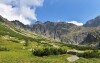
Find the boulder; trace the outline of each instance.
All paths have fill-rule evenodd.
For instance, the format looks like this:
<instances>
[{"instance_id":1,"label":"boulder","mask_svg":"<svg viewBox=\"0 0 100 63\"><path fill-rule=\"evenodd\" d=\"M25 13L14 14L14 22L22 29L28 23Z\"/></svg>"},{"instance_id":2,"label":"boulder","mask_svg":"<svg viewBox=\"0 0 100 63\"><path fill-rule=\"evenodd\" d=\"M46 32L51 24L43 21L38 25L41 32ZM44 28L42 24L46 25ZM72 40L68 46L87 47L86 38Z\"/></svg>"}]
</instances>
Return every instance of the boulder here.
<instances>
[{"instance_id":1,"label":"boulder","mask_svg":"<svg viewBox=\"0 0 100 63\"><path fill-rule=\"evenodd\" d=\"M79 57L75 55L75 56L68 57L67 59L69 62L73 62L79 59Z\"/></svg>"}]
</instances>

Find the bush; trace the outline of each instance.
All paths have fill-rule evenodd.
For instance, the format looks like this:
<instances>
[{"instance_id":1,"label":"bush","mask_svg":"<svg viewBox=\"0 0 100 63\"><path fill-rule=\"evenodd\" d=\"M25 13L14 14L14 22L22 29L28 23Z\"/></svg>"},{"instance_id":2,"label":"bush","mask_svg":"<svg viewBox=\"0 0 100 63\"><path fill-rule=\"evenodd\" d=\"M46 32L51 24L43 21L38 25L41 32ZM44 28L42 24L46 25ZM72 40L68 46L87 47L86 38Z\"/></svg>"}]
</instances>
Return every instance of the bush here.
<instances>
[{"instance_id":1,"label":"bush","mask_svg":"<svg viewBox=\"0 0 100 63\"><path fill-rule=\"evenodd\" d=\"M29 41L25 41L24 46L28 46L29 45Z\"/></svg>"},{"instance_id":2,"label":"bush","mask_svg":"<svg viewBox=\"0 0 100 63\"><path fill-rule=\"evenodd\" d=\"M0 51L9 51L6 47L2 46L0 46Z\"/></svg>"},{"instance_id":3,"label":"bush","mask_svg":"<svg viewBox=\"0 0 100 63\"><path fill-rule=\"evenodd\" d=\"M94 50L95 48L96 47L85 46L81 46L69 44L67 44L65 45L74 49L81 50Z\"/></svg>"},{"instance_id":4,"label":"bush","mask_svg":"<svg viewBox=\"0 0 100 63\"><path fill-rule=\"evenodd\" d=\"M42 49L34 49L36 50L32 51L33 55L38 56L44 56L53 55L66 54L66 50L59 48L44 48Z\"/></svg>"},{"instance_id":5,"label":"bush","mask_svg":"<svg viewBox=\"0 0 100 63\"><path fill-rule=\"evenodd\" d=\"M82 54L77 53L77 56L87 58L100 58L100 53L98 51L94 50L91 52L86 52Z\"/></svg>"},{"instance_id":6,"label":"bush","mask_svg":"<svg viewBox=\"0 0 100 63\"><path fill-rule=\"evenodd\" d=\"M9 41L17 43L19 43L19 41L18 40L14 40L10 39L11 40L7 40Z\"/></svg>"}]
</instances>

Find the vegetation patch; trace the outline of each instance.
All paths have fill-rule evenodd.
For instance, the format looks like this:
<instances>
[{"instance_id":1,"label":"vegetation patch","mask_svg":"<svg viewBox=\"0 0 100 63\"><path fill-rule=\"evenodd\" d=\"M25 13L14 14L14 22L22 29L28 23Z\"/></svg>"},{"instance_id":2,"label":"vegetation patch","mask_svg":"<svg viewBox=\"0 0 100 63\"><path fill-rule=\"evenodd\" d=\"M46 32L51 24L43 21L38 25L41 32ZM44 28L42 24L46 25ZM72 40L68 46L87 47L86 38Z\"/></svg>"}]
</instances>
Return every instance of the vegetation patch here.
<instances>
[{"instance_id":1,"label":"vegetation patch","mask_svg":"<svg viewBox=\"0 0 100 63\"><path fill-rule=\"evenodd\" d=\"M9 51L9 49L3 46L0 46L0 51Z\"/></svg>"},{"instance_id":2,"label":"vegetation patch","mask_svg":"<svg viewBox=\"0 0 100 63\"><path fill-rule=\"evenodd\" d=\"M51 47L53 48L44 48L40 49L42 48L36 49L32 51L33 55L38 56L44 56L53 55L66 54L67 50L60 48L55 48Z\"/></svg>"},{"instance_id":3,"label":"vegetation patch","mask_svg":"<svg viewBox=\"0 0 100 63\"><path fill-rule=\"evenodd\" d=\"M65 44L64 46L67 46L73 49L80 50L95 50L96 48L95 47L85 46L81 46L69 44Z\"/></svg>"},{"instance_id":4,"label":"vegetation patch","mask_svg":"<svg viewBox=\"0 0 100 63\"><path fill-rule=\"evenodd\" d=\"M96 50L94 50L90 52L81 53L83 54L77 53L77 56L87 58L100 58L100 53Z\"/></svg>"}]
</instances>

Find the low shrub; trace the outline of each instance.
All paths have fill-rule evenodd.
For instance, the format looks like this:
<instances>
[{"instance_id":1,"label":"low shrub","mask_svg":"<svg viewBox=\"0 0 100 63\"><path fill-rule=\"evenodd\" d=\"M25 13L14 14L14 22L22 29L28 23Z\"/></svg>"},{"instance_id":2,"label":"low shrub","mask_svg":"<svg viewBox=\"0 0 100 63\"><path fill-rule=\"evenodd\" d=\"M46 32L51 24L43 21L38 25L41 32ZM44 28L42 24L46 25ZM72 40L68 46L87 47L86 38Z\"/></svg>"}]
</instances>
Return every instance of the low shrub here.
<instances>
[{"instance_id":1,"label":"low shrub","mask_svg":"<svg viewBox=\"0 0 100 63\"><path fill-rule=\"evenodd\" d=\"M80 54L81 53L77 53L77 56L87 58L100 58L100 53L98 51L94 50L91 52L87 52Z\"/></svg>"},{"instance_id":2,"label":"low shrub","mask_svg":"<svg viewBox=\"0 0 100 63\"><path fill-rule=\"evenodd\" d=\"M67 46L74 49L79 50L94 50L95 48L94 47L86 46L81 46L69 44L66 44L66 46Z\"/></svg>"},{"instance_id":3,"label":"low shrub","mask_svg":"<svg viewBox=\"0 0 100 63\"><path fill-rule=\"evenodd\" d=\"M28 46L29 45L29 41L25 41L24 46Z\"/></svg>"},{"instance_id":4,"label":"low shrub","mask_svg":"<svg viewBox=\"0 0 100 63\"><path fill-rule=\"evenodd\" d=\"M66 54L66 50L65 49L57 48L46 48L40 49L41 48L37 49L36 48L33 52L32 50L33 55L38 56L44 56L53 55Z\"/></svg>"},{"instance_id":5,"label":"low shrub","mask_svg":"<svg viewBox=\"0 0 100 63\"><path fill-rule=\"evenodd\" d=\"M19 41L18 40L14 40L10 39L11 40L7 40L9 41L17 43L19 43Z\"/></svg>"},{"instance_id":6,"label":"low shrub","mask_svg":"<svg viewBox=\"0 0 100 63\"><path fill-rule=\"evenodd\" d=\"M0 51L9 51L9 49L5 48L7 47L1 46L0 47Z\"/></svg>"}]
</instances>

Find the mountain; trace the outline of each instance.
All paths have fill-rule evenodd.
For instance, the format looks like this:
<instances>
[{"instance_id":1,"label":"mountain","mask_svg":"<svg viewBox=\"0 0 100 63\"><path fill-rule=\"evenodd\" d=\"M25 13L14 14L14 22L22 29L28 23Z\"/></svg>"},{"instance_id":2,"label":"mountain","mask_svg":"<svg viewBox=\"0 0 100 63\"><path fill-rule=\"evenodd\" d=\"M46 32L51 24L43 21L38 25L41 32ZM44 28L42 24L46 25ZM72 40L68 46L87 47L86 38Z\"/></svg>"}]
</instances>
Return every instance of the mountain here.
<instances>
[{"instance_id":1,"label":"mountain","mask_svg":"<svg viewBox=\"0 0 100 63\"><path fill-rule=\"evenodd\" d=\"M25 25L19 21L17 20L13 20L15 21L11 21L16 27L21 28L27 30L31 30L31 29L30 25Z\"/></svg>"},{"instance_id":2,"label":"mountain","mask_svg":"<svg viewBox=\"0 0 100 63\"><path fill-rule=\"evenodd\" d=\"M86 22L88 23L84 24L85 27L95 27L100 26L100 16L98 16L94 19L92 19Z\"/></svg>"},{"instance_id":3,"label":"mountain","mask_svg":"<svg viewBox=\"0 0 100 63\"><path fill-rule=\"evenodd\" d=\"M70 32L69 29L72 27L77 26L75 25L70 23L62 22L52 22L48 21L43 23L39 21L35 22L34 24L30 26L31 25L25 25L22 23L16 20L11 22L13 23L13 24L20 28L21 28L32 31L38 34L43 35L49 38L59 41L61 41L60 37L61 39L61 35L62 37L65 33L66 34Z\"/></svg>"},{"instance_id":4,"label":"mountain","mask_svg":"<svg viewBox=\"0 0 100 63\"><path fill-rule=\"evenodd\" d=\"M36 22L36 23L32 25L32 31L34 31L38 34L41 34L50 38L52 38L56 40L60 41L61 36L70 32L68 29L72 27L77 26L75 25L70 23L62 22L52 22L48 21L44 23L37 22L39 23Z\"/></svg>"},{"instance_id":5,"label":"mountain","mask_svg":"<svg viewBox=\"0 0 100 63\"><path fill-rule=\"evenodd\" d=\"M19 21L17 20L13 20L15 21L10 21L20 28L25 28L25 25Z\"/></svg>"},{"instance_id":6,"label":"mountain","mask_svg":"<svg viewBox=\"0 0 100 63\"><path fill-rule=\"evenodd\" d=\"M16 37L14 38L22 39L26 41L27 41L30 40L28 41L34 40L32 37L28 36L25 35L23 31L22 33L22 29L20 29L17 27L11 22L4 18L0 16L0 36L7 36L7 35L11 37Z\"/></svg>"},{"instance_id":7,"label":"mountain","mask_svg":"<svg viewBox=\"0 0 100 63\"><path fill-rule=\"evenodd\" d=\"M99 39L100 41L100 27L95 27L97 28L93 27L87 27L77 26L73 24L64 22L52 22L48 21L44 23L42 23L38 21L36 23L32 25L32 31L36 32L36 33L50 38L54 40L56 40L60 42L71 44L75 44L79 45L80 43L80 45L85 44L91 44L95 42L95 44L98 43Z\"/></svg>"},{"instance_id":8,"label":"mountain","mask_svg":"<svg viewBox=\"0 0 100 63\"><path fill-rule=\"evenodd\" d=\"M69 63L68 59L65 58L69 58L73 59L73 53L74 54L79 58L78 61L75 61L76 63L80 63L84 61L86 63L95 58L95 62L94 60L91 62L95 63L96 61L96 63L100 62L99 58L98 58L100 54L99 53L97 50L92 50L94 49L98 47L99 49L100 47L100 28L98 27L93 28L87 27L77 26L73 24L71 24L64 22L52 22L48 21L44 23L42 23L39 21L32 25L25 25L19 21L17 20L11 22L6 19L2 17L0 17L0 62L3 63L56 63ZM95 46L91 47L91 44L96 45L96 47ZM89 54L86 56L86 55L87 52ZM74 57L75 60L77 58L75 57ZM83 55L85 55L86 57L84 57ZM91 59L91 55L93 55L92 57ZM78 44L79 45L76 45L74 44ZM93 53L92 52L90 53L91 50ZM57 40L59 41L54 41ZM62 42L57 42L60 41ZM66 43L68 44L63 44ZM85 51L89 51L88 52ZM77 52L77 56L76 54ZM81 54L82 56L80 56ZM30 28L27 28L28 27ZM81 45L83 46L80 46ZM84 59L81 59L82 58ZM88 58L90 59L87 59Z\"/></svg>"},{"instance_id":9,"label":"mountain","mask_svg":"<svg viewBox=\"0 0 100 63\"><path fill-rule=\"evenodd\" d=\"M0 14L0 21L3 22L7 21L7 19L3 18Z\"/></svg>"},{"instance_id":10,"label":"mountain","mask_svg":"<svg viewBox=\"0 0 100 63\"><path fill-rule=\"evenodd\" d=\"M46 44L52 46L52 44L51 43L56 42L58 41L52 40L47 37L42 36L42 34L40 35L41 34L36 34L34 29L34 32L33 29L32 25L25 25L19 21L18 20L10 21L9 21L1 16L0 17L0 37L3 37L4 39L2 40L10 41L15 42L19 42L19 41L23 42L28 43L26 42L31 42L35 43L33 42L40 44L42 42L46 42L44 41L48 42L52 42L48 44ZM10 38L8 39L6 40L6 38ZM0 38L0 40L1 39L3 38ZM11 41L10 39L11 37ZM16 41L17 39L18 41ZM42 43L41 45L43 45Z\"/></svg>"},{"instance_id":11,"label":"mountain","mask_svg":"<svg viewBox=\"0 0 100 63\"><path fill-rule=\"evenodd\" d=\"M81 27L81 29L79 30L75 30L71 31L69 34L64 35L62 38L63 42L67 42L71 44L75 44L77 45L81 44L79 45L84 44L95 44L99 42L100 40L100 28L99 27L95 28L89 28ZM74 29L75 29L75 28L74 27Z\"/></svg>"},{"instance_id":12,"label":"mountain","mask_svg":"<svg viewBox=\"0 0 100 63\"><path fill-rule=\"evenodd\" d=\"M98 44L100 40L100 29L99 24L100 20L99 22L100 17L99 19L100 16L99 16L94 19L95 20L90 22L92 22L94 23L92 24L97 23L95 26L95 27L89 27L91 26L87 27L86 25L88 22L83 26L77 26L73 24L64 22L53 22L47 21L43 23L39 21L38 21L31 25L25 25L19 21L18 20L12 21L10 22L5 19L2 17L0 17L1 21L6 23L7 26L9 23L10 28L13 29L10 27L14 27L13 30L16 31L16 29L18 33L23 33L18 29L22 29L32 32L41 36L41 35L48 38L52 40L55 40L63 43L72 44L81 45L85 44L83 45L90 44ZM99 27L96 27L97 25Z\"/></svg>"},{"instance_id":13,"label":"mountain","mask_svg":"<svg viewBox=\"0 0 100 63\"><path fill-rule=\"evenodd\" d=\"M61 22L53 22L47 21L43 23L39 21L35 22L34 24L30 26L31 25L25 25L21 23L19 21L15 21L11 22L13 23L17 26L26 30L29 30L36 33L37 34L42 35L51 39L54 40L65 43L71 44L75 44L79 45L80 43L80 45L85 44L93 44L93 43L97 44L100 40L100 30L99 23L100 25L99 21L100 23L99 19L100 21L100 16L99 16L94 19L95 20L89 21L88 22L83 26L77 26L71 23ZM93 27L89 25L92 24L93 24ZM88 23L90 24L86 25ZM96 27L97 26L99 27Z\"/></svg>"}]
</instances>

